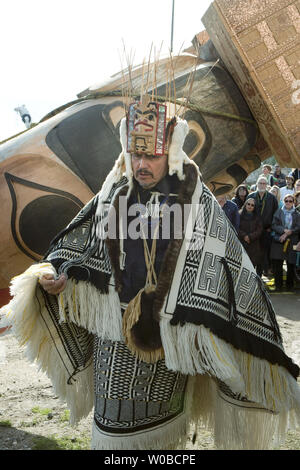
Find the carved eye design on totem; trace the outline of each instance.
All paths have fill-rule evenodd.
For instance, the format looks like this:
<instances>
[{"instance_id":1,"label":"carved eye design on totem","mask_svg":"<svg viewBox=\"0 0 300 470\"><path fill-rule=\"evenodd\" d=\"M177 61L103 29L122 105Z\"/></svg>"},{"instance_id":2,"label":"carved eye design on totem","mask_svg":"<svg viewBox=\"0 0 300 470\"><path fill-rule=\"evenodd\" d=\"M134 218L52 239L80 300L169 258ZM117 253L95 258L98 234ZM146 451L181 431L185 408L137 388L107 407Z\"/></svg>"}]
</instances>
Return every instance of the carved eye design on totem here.
<instances>
[{"instance_id":1,"label":"carved eye design on totem","mask_svg":"<svg viewBox=\"0 0 300 470\"><path fill-rule=\"evenodd\" d=\"M12 203L11 214L11 233L14 240L19 249L30 258L38 261L46 252L52 239L58 233L69 223L84 205L78 198L67 192L38 184L38 183L23 179L6 172L4 175L9 189Z\"/></svg>"},{"instance_id":2,"label":"carved eye design on totem","mask_svg":"<svg viewBox=\"0 0 300 470\"><path fill-rule=\"evenodd\" d=\"M195 163L201 166L205 160L211 146L211 137L209 129L205 121L202 116L195 112L191 111L187 111L184 116L188 123L190 129L184 143L183 150L188 154L189 158L193 159Z\"/></svg>"}]
</instances>

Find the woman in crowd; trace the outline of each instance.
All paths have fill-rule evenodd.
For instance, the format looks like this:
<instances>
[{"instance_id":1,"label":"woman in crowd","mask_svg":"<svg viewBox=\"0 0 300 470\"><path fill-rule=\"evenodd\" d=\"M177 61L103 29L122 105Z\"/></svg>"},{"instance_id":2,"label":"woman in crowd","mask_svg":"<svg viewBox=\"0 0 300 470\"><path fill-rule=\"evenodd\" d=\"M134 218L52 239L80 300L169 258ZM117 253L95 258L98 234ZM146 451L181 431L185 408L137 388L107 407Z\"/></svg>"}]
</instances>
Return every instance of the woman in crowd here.
<instances>
[{"instance_id":1,"label":"woman in crowd","mask_svg":"<svg viewBox=\"0 0 300 470\"><path fill-rule=\"evenodd\" d=\"M238 210L242 208L249 193L247 186L245 184L241 184L236 188L235 195L232 199L232 201L238 206Z\"/></svg>"},{"instance_id":2,"label":"woman in crowd","mask_svg":"<svg viewBox=\"0 0 300 470\"><path fill-rule=\"evenodd\" d=\"M280 209L283 205L283 201L281 201L280 188L277 186L275 185L270 188L269 192L275 196L277 200L278 204L278 206Z\"/></svg>"},{"instance_id":3,"label":"woman in crowd","mask_svg":"<svg viewBox=\"0 0 300 470\"><path fill-rule=\"evenodd\" d=\"M260 260L261 254L260 237L262 233L263 226L259 215L257 211L255 199L249 198L245 203L240 211L240 224L238 234L239 238L250 258L254 266L256 266Z\"/></svg>"},{"instance_id":4,"label":"woman in crowd","mask_svg":"<svg viewBox=\"0 0 300 470\"><path fill-rule=\"evenodd\" d=\"M300 179L299 179L295 181L294 189L295 193L300 192Z\"/></svg>"},{"instance_id":5,"label":"woman in crowd","mask_svg":"<svg viewBox=\"0 0 300 470\"><path fill-rule=\"evenodd\" d=\"M294 266L296 262L296 251L292 248L299 242L300 226L300 213L294 208L295 197L291 194L284 195L284 205L275 212L272 224L273 238L270 255L273 265L275 281L275 287L276 291L282 290L283 284L283 262L285 259L287 266L286 290L292 290L294 286Z\"/></svg>"}]
</instances>

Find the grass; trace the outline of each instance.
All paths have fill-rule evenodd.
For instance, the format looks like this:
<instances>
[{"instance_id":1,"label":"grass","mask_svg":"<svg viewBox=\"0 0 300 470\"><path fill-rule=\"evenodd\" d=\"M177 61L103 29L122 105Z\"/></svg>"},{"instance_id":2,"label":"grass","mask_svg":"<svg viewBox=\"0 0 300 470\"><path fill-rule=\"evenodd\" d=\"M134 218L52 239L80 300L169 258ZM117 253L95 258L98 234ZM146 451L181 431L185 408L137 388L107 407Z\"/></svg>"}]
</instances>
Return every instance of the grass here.
<instances>
[{"instance_id":1,"label":"grass","mask_svg":"<svg viewBox=\"0 0 300 470\"><path fill-rule=\"evenodd\" d=\"M35 426L43 421L44 421L46 417L48 421L49 420L53 418L53 411L49 408L42 408L38 406L35 407L31 409L31 411L35 416L34 417L31 421L27 422L23 421L21 423L21 427L25 428L28 427ZM57 415L59 423L63 423L61 424L67 423L68 425L70 418L70 411L66 408L60 415L59 418L57 413Z\"/></svg>"},{"instance_id":2,"label":"grass","mask_svg":"<svg viewBox=\"0 0 300 470\"><path fill-rule=\"evenodd\" d=\"M12 422L11 424L10 420L3 420L1 421L0 422L0 427L12 427Z\"/></svg>"},{"instance_id":3,"label":"grass","mask_svg":"<svg viewBox=\"0 0 300 470\"><path fill-rule=\"evenodd\" d=\"M67 408L60 417L60 422L69 422L70 418L70 412Z\"/></svg>"},{"instance_id":4,"label":"grass","mask_svg":"<svg viewBox=\"0 0 300 470\"><path fill-rule=\"evenodd\" d=\"M67 436L59 437L55 435L52 435L47 437L43 436L34 437L33 441L32 450L88 450L90 447L90 437L75 438Z\"/></svg>"},{"instance_id":5,"label":"grass","mask_svg":"<svg viewBox=\"0 0 300 470\"><path fill-rule=\"evenodd\" d=\"M47 416L48 414L52 412L52 410L48 408L41 408L38 406L35 407L31 409L32 413L39 414L43 416Z\"/></svg>"}]
</instances>

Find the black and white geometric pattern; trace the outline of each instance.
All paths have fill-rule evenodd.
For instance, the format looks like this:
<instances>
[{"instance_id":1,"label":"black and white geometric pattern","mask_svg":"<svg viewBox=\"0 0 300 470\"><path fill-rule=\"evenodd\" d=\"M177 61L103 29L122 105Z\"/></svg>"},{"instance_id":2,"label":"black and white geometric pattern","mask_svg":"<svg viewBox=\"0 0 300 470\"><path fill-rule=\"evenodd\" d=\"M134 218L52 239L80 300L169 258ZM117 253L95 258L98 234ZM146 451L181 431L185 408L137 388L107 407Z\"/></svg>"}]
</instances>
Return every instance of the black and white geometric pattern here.
<instances>
[{"instance_id":1,"label":"black and white geometric pattern","mask_svg":"<svg viewBox=\"0 0 300 470\"><path fill-rule=\"evenodd\" d=\"M109 258L107 254L105 244L103 240L98 243L96 236L96 227L97 225L95 212L97 205L97 197L95 197L90 204L83 209L74 219L69 225L65 234L60 239L47 258L49 261L60 260L60 265L58 271L59 274L63 272L67 274L68 268L79 265L88 272L91 270L108 274L111 274L111 267ZM85 217L88 213L89 217Z\"/></svg>"},{"instance_id":2,"label":"black and white geometric pattern","mask_svg":"<svg viewBox=\"0 0 300 470\"><path fill-rule=\"evenodd\" d=\"M56 296L47 293L43 289L39 289L39 296L42 296L49 316L44 319L42 309L40 312L42 318L50 333L53 328L55 329L58 335L59 341L58 339L55 345L58 353L60 353L59 349L62 348L63 354L61 353L62 363L69 375L69 383L72 383L73 378L79 371L83 370L90 365L93 358L94 336L85 329L70 322L60 322L59 309ZM36 298L38 303L41 302L37 294ZM57 335L52 334L52 338Z\"/></svg>"},{"instance_id":3,"label":"black and white geometric pattern","mask_svg":"<svg viewBox=\"0 0 300 470\"><path fill-rule=\"evenodd\" d=\"M200 201L200 208L198 216L195 222L193 237L191 241L190 248L187 252L177 292L177 301L175 311L186 311L190 322L194 318L196 324L201 322L202 313L205 312L206 320L210 316L213 323L215 318L230 324L233 305L235 304L236 328L282 349L282 345L274 329L274 317L271 321L269 308L271 308L266 299L267 294L259 287L259 282L255 271L237 237L235 230L225 215L222 209L205 186ZM228 266L225 271L224 262Z\"/></svg>"},{"instance_id":4,"label":"black and white geometric pattern","mask_svg":"<svg viewBox=\"0 0 300 470\"><path fill-rule=\"evenodd\" d=\"M123 342L104 341L96 337L94 351L95 410L95 421L98 427L111 432L123 430L130 432L167 421L182 412L184 407L184 398L187 376L170 370L166 368L164 360L151 364L139 360L131 353Z\"/></svg>"},{"instance_id":5,"label":"black and white geometric pattern","mask_svg":"<svg viewBox=\"0 0 300 470\"><path fill-rule=\"evenodd\" d=\"M68 226L52 245L51 250L46 259L51 262L56 267L58 274L64 273L68 275L70 268L74 274L74 269L81 273L79 278L96 282L100 273L106 275L105 282L102 277L97 286L99 288L108 286L108 280L112 273L111 264L104 239L100 239L97 235L97 227L103 226L102 222L107 216L107 211L105 208L109 208L110 203L116 191L122 187L127 183L127 178L122 178L117 184L113 185L108 197L103 206L104 207L104 213L100 215L97 214L98 200L99 196L97 195L87 204L71 222Z\"/></svg>"}]
</instances>

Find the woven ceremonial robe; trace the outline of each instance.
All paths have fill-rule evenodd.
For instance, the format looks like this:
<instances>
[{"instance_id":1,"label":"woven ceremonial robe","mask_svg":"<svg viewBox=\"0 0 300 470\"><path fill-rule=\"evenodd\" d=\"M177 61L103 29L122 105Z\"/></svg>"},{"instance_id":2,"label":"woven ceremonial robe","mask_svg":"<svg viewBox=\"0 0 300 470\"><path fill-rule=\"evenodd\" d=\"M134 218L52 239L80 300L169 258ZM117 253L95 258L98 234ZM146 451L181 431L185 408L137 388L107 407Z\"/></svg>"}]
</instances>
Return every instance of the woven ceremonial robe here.
<instances>
[{"instance_id":1,"label":"woven ceremonial robe","mask_svg":"<svg viewBox=\"0 0 300 470\"><path fill-rule=\"evenodd\" d=\"M184 446L184 439L192 423L202 423L213 429L217 446L221 448L267 448L272 445L273 435L281 439L286 434L288 420L299 426L300 408L299 386L296 381L300 369L285 354L274 311L268 296L236 234L214 197L202 182L193 165L185 165L185 179L180 186L178 201L181 205L191 203L196 209L196 215L183 239L173 240L169 244L159 277L154 304L154 314L160 318L160 331L165 358L157 364L144 364L126 350L122 333L122 319L120 303L116 289L121 281L119 240L108 245L97 237L101 216L97 195L55 240L47 257L58 273L67 272L70 279L65 290L58 299L36 292L40 304L36 316L42 311L43 322L56 331L55 335L44 337L48 345L46 358L43 354L43 347L38 346L43 338L33 333L27 335L32 358L37 356L52 379L57 390L67 401L76 420L88 412L91 402L90 391L88 398L83 393L91 373L91 358L90 337L95 334L97 346L94 351L96 399L93 447L106 449L167 448L174 445ZM101 207L107 209L118 202L118 195L126 192L127 178L114 185ZM16 331L20 338L24 336L20 303L16 287L15 303L11 306ZM55 360L55 370L67 368L67 372L61 375L45 365ZM129 427L141 425L137 432ZM69 389L64 384L67 380L70 384Z\"/></svg>"},{"instance_id":2,"label":"woven ceremonial robe","mask_svg":"<svg viewBox=\"0 0 300 470\"><path fill-rule=\"evenodd\" d=\"M94 358L95 364L95 404L92 448L118 449L125 448L138 449L164 449L176 444L183 444L186 440L186 400L187 376L167 369L164 360L160 360L155 363L147 363L140 360L133 355L122 341L113 342L96 338Z\"/></svg>"}]
</instances>

